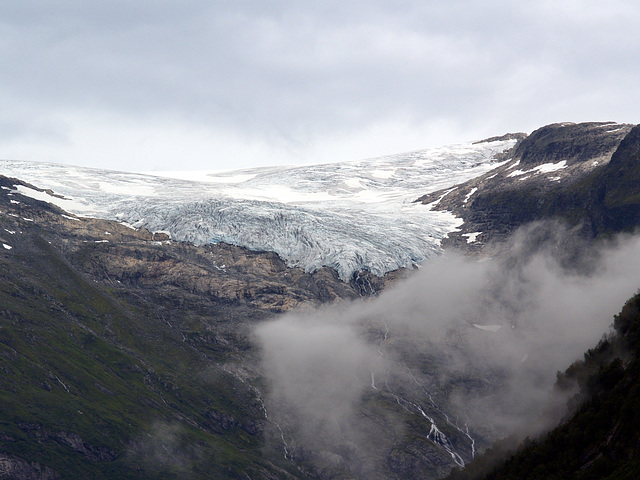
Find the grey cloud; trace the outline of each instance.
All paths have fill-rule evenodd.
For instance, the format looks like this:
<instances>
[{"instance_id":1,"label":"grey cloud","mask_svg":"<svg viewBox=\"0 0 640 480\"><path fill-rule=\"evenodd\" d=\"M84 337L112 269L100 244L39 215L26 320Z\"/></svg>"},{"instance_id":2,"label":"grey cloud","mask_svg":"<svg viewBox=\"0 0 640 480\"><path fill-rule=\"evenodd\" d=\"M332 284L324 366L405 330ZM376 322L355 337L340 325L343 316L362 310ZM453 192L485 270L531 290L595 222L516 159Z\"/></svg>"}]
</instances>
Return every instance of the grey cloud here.
<instances>
[{"instance_id":1,"label":"grey cloud","mask_svg":"<svg viewBox=\"0 0 640 480\"><path fill-rule=\"evenodd\" d=\"M274 387L271 392L271 400L276 404L288 405L288 413L298 425L304 425L302 432L308 441L323 434L325 430L334 431L338 425L349 419L369 377L368 365L375 357L375 352L353 331L340 322L340 313L336 311L334 319L328 318L319 323L309 319L292 317L258 330L258 334L263 342L271 347L265 351L264 361L274 381ZM336 377L335 372L341 372Z\"/></svg>"},{"instance_id":2,"label":"grey cloud","mask_svg":"<svg viewBox=\"0 0 640 480\"><path fill-rule=\"evenodd\" d=\"M88 118L106 111L143 123L159 116L202 125L214 132L224 127L252 137L301 150L344 136L361 135L373 126L388 122L419 126L443 122L469 140L510 130L529 130L557 120L601 120L634 121L638 68L630 60L639 54L636 24L640 11L633 2L620 1L602 6L596 3L510 2L388 2L383 0L372 2L180 2L111 2L107 4L68 1L7 3L0 6L1 56L4 68L0 73L3 88L17 106L31 106L35 115L50 117L62 111L82 111Z\"/></svg>"}]
</instances>

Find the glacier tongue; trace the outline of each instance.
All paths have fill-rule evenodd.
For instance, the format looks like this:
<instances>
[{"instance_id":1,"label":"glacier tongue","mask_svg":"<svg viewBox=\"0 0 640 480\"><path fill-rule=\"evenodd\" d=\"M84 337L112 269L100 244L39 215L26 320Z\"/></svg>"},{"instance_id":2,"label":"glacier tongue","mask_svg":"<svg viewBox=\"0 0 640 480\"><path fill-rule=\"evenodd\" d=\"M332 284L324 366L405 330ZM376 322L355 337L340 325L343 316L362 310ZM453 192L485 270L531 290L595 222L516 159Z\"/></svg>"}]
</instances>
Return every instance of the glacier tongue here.
<instances>
[{"instance_id":1,"label":"glacier tongue","mask_svg":"<svg viewBox=\"0 0 640 480\"><path fill-rule=\"evenodd\" d=\"M440 241L462 223L452 213L431 211L426 205L411 203L420 195L451 186L484 173L499 165L494 155L514 146L515 140L473 144L462 144L360 161L308 166L258 168L232 172L212 173L201 172L188 179L188 173L151 175L18 161L0 161L0 172L65 196L65 201L52 196L48 200L75 214L122 221L135 227L168 232L174 240L203 244L221 241L257 250L275 251L292 266L298 266L312 272L323 266L335 268L343 280L348 280L354 272L365 269L379 275L401 267L412 267L440 250ZM30 190L22 188L21 193L28 195Z\"/></svg>"}]
</instances>

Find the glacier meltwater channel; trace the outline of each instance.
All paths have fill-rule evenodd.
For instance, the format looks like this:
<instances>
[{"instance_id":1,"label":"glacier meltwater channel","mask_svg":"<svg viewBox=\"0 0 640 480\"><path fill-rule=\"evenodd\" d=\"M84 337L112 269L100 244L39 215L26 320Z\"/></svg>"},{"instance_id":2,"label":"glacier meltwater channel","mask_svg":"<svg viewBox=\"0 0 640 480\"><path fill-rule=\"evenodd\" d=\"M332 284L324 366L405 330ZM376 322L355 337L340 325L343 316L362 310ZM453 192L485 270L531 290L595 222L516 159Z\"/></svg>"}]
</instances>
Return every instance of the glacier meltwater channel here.
<instances>
[{"instance_id":1,"label":"glacier meltwater channel","mask_svg":"<svg viewBox=\"0 0 640 480\"><path fill-rule=\"evenodd\" d=\"M311 272L323 266L335 268L343 280L348 280L354 272L364 269L378 275L403 267L411 268L440 250L440 242L447 234L460 226L461 221L448 212L438 212L413 201L423 194L452 186L485 173L501 164L495 155L513 147L515 140L454 145L359 161L295 167L272 167L223 172L174 172L147 174L113 171L56 164L0 160L0 174L22 180L42 189L50 189L56 196L24 187L17 187L20 193L53 203L76 215L121 221L136 228L167 232L173 240L201 244L225 242L257 250L277 252L290 266L299 266Z\"/></svg>"}]
</instances>

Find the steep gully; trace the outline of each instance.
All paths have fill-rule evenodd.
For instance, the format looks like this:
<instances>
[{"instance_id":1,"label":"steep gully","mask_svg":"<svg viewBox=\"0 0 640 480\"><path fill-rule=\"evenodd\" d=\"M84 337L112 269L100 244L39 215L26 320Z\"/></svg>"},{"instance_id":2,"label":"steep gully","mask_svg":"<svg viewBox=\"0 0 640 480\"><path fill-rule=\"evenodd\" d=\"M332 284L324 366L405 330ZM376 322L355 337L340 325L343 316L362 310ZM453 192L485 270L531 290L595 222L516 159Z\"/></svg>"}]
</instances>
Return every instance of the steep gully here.
<instances>
[{"instance_id":1,"label":"steep gully","mask_svg":"<svg viewBox=\"0 0 640 480\"><path fill-rule=\"evenodd\" d=\"M401 408L412 415L417 415L425 419L430 425L430 429L427 438L435 444L443 448L452 458L455 463L461 467L465 467L465 462L462 457L456 450L445 434L439 429L434 418L428 415L419 400L415 401L411 401L401 394L395 391L389 384L389 378L391 374L391 367L386 371L384 383L384 391L390 394ZM475 458L475 441L469 432L468 424L465 424L465 430L461 429L457 424L450 421L449 417L435 401L429 391L417 379L409 367L403 366L414 383L430 402L431 407L444 417L447 424L459 432L470 441L471 459ZM371 383L371 388L379 392L380 390L376 385L375 371L381 359L385 357L384 351L385 345L389 337L390 330L387 323L383 321L385 329L378 347L377 351L379 355L370 365Z\"/></svg>"}]
</instances>

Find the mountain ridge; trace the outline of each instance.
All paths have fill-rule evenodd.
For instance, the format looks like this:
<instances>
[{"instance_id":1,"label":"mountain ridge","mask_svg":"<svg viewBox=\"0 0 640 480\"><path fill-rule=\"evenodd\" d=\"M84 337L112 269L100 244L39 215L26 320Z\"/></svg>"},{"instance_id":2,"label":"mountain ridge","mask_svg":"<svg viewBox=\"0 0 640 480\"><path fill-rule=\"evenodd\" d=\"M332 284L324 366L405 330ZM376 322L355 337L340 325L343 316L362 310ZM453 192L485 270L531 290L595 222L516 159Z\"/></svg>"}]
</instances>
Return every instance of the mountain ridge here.
<instances>
[{"instance_id":1,"label":"mountain ridge","mask_svg":"<svg viewBox=\"0 0 640 480\"><path fill-rule=\"evenodd\" d=\"M635 210L608 213L605 197L612 199L612 192L622 196L619 202L629 201L636 194L633 188L634 176L626 177L625 190L614 182L606 180L618 163L625 164L638 152L637 142L625 142L625 138L637 136L637 128L630 125L592 122L581 124L553 124L540 128L521 141L515 149L513 158L495 170L450 189L440 190L418 198L419 202L430 205L434 209L454 212L464 222L457 231L450 233L444 244L470 250L480 250L495 240L500 241L520 226L533 221L555 218L574 226L580 225L586 235L592 237L624 231L631 231L640 224L640 218ZM619 219L625 218L624 224L612 224L610 217ZM615 155L617 160L612 166L611 161Z\"/></svg>"}]
</instances>

